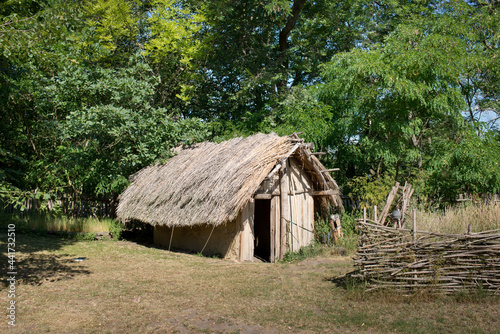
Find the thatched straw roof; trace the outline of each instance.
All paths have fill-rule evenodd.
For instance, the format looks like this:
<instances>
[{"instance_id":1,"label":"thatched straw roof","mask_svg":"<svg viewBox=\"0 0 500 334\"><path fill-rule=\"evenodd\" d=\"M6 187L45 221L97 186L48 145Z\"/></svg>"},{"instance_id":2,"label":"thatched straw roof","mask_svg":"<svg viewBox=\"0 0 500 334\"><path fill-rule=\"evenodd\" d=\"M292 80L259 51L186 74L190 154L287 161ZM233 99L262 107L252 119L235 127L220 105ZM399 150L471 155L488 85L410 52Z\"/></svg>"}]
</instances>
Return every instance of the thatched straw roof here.
<instances>
[{"instance_id":1,"label":"thatched straw roof","mask_svg":"<svg viewBox=\"0 0 500 334\"><path fill-rule=\"evenodd\" d=\"M219 144L206 142L182 150L165 164L147 167L138 172L130 186L120 195L117 215L122 221L139 220L154 225L181 226L191 226L201 224L219 225L235 219L242 208L251 198L262 182L280 160L292 154L300 159L305 157L310 170L324 169L318 159L308 153L308 146L291 137L280 137L275 134L259 134L246 138L236 138ZM336 183L327 172L325 175L313 177L321 186L321 190L333 189L338 190ZM337 195L330 199L337 205L341 203Z\"/></svg>"}]
</instances>

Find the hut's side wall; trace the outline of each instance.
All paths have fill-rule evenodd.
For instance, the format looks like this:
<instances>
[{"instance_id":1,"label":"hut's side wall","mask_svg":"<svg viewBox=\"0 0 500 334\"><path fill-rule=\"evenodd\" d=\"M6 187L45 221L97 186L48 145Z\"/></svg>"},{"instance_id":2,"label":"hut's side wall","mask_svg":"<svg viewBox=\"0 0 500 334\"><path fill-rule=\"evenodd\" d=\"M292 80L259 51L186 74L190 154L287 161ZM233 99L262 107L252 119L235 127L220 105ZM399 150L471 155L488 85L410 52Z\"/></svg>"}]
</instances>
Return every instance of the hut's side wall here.
<instances>
[{"instance_id":1,"label":"hut's side wall","mask_svg":"<svg viewBox=\"0 0 500 334\"><path fill-rule=\"evenodd\" d=\"M239 261L253 261L254 255L254 207L255 209L253 198L241 211L237 219L238 224L240 228L240 232L238 237L239 243L235 248L239 248Z\"/></svg>"},{"instance_id":2,"label":"hut's side wall","mask_svg":"<svg viewBox=\"0 0 500 334\"><path fill-rule=\"evenodd\" d=\"M290 185L289 186L290 219L293 223L288 225L288 250L293 251L297 251L302 247L309 245L314 240L314 200L312 195L313 189L312 182L310 178L306 173L297 160L292 158L289 165L288 172Z\"/></svg>"},{"instance_id":3,"label":"hut's side wall","mask_svg":"<svg viewBox=\"0 0 500 334\"><path fill-rule=\"evenodd\" d=\"M177 249L197 252L201 251L207 242L203 254L208 255L220 255L225 258L233 259L237 259L239 254L239 244L237 240L240 230L239 222L236 220L214 228L212 233L213 226L209 225L199 225L192 227L175 227L173 232L171 249ZM165 248L169 247L172 228L164 226L155 226L154 233L154 243L159 246ZM207 243L208 236L210 237Z\"/></svg>"},{"instance_id":4,"label":"hut's side wall","mask_svg":"<svg viewBox=\"0 0 500 334\"><path fill-rule=\"evenodd\" d=\"M290 195L291 215L291 221L293 222L288 236L289 244L289 251L297 251L302 247L309 245L314 240L314 201L312 195L308 193L302 193L304 194Z\"/></svg>"}]
</instances>

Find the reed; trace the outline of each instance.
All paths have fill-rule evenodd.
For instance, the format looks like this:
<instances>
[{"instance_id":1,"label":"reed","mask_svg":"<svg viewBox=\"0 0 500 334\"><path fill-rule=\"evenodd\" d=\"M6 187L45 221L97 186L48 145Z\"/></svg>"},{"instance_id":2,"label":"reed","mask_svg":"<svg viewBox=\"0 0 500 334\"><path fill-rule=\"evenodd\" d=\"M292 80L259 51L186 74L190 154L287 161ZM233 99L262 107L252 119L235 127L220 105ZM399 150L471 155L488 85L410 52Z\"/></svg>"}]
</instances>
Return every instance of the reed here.
<instances>
[{"instance_id":1,"label":"reed","mask_svg":"<svg viewBox=\"0 0 500 334\"><path fill-rule=\"evenodd\" d=\"M48 232L90 233L111 232L117 223L114 219L106 218L74 218L63 216L55 216L48 213L42 213L30 216L12 215L3 215L0 219L0 226L5 227L11 223L15 223L17 231L18 230L29 232L31 231Z\"/></svg>"},{"instance_id":2,"label":"reed","mask_svg":"<svg viewBox=\"0 0 500 334\"><path fill-rule=\"evenodd\" d=\"M470 224L470 232L478 232L490 230L500 229L500 205L491 203L470 203L457 206L449 207L442 211L428 210L417 210L418 230L430 231L439 233L460 234L469 229ZM405 226L411 229L411 219L407 219Z\"/></svg>"}]
</instances>

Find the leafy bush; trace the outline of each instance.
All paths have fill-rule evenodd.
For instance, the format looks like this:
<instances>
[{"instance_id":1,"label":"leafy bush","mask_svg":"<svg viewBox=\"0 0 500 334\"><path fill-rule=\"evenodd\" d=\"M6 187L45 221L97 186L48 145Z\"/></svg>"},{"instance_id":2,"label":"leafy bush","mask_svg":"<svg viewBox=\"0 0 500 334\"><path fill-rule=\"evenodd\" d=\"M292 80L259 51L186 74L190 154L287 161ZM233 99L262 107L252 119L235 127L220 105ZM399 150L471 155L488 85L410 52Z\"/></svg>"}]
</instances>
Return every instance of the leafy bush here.
<instances>
[{"instance_id":1,"label":"leafy bush","mask_svg":"<svg viewBox=\"0 0 500 334\"><path fill-rule=\"evenodd\" d=\"M364 176L354 177L347 182L347 192L350 197L359 198L361 207L370 207L374 205L381 206L385 203L388 194L395 182L393 178L387 175L380 177Z\"/></svg>"},{"instance_id":2,"label":"leafy bush","mask_svg":"<svg viewBox=\"0 0 500 334\"><path fill-rule=\"evenodd\" d=\"M331 226L328 220L326 220L318 216L315 222L315 227L314 232L315 240L320 243L323 243L323 236L324 236L331 232Z\"/></svg>"},{"instance_id":3,"label":"leafy bush","mask_svg":"<svg viewBox=\"0 0 500 334\"><path fill-rule=\"evenodd\" d=\"M321 254L325 251L326 247L316 242L314 242L309 245L301 248L300 250L296 252L292 252L290 251L286 252L281 262L286 262L288 263L298 261Z\"/></svg>"},{"instance_id":4,"label":"leafy bush","mask_svg":"<svg viewBox=\"0 0 500 334\"><path fill-rule=\"evenodd\" d=\"M344 236L350 236L356 234L356 223L355 219L359 217L361 212L357 211L350 212L346 211L343 211L341 215L341 219L342 229Z\"/></svg>"},{"instance_id":5,"label":"leafy bush","mask_svg":"<svg viewBox=\"0 0 500 334\"><path fill-rule=\"evenodd\" d=\"M124 227L124 226L121 222L114 220L109 226L109 232L113 240L117 240L121 237Z\"/></svg>"}]
</instances>

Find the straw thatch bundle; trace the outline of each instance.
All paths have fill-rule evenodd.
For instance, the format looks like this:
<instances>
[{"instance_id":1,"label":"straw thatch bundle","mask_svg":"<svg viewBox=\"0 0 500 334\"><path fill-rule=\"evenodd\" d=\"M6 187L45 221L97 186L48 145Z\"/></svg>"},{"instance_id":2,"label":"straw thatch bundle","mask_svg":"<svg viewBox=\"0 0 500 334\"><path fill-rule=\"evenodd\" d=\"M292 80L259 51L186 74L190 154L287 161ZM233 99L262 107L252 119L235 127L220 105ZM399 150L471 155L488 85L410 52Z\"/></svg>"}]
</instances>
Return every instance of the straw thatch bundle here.
<instances>
[{"instance_id":1,"label":"straw thatch bundle","mask_svg":"<svg viewBox=\"0 0 500 334\"><path fill-rule=\"evenodd\" d=\"M318 159L306 151L308 146L290 137L280 137L275 134L259 134L246 138L236 138L219 144L207 142L182 150L165 164L147 167L136 174L132 183L120 196L117 217L124 221L139 220L154 225L179 226L191 226L201 224L219 225L235 219L242 208L251 198L262 182L281 158L291 154L295 150L294 154L302 156L307 153L310 170L324 169ZM339 190L330 175L316 177L323 190L333 189ZM340 204L340 198L332 197L332 201Z\"/></svg>"}]
</instances>

